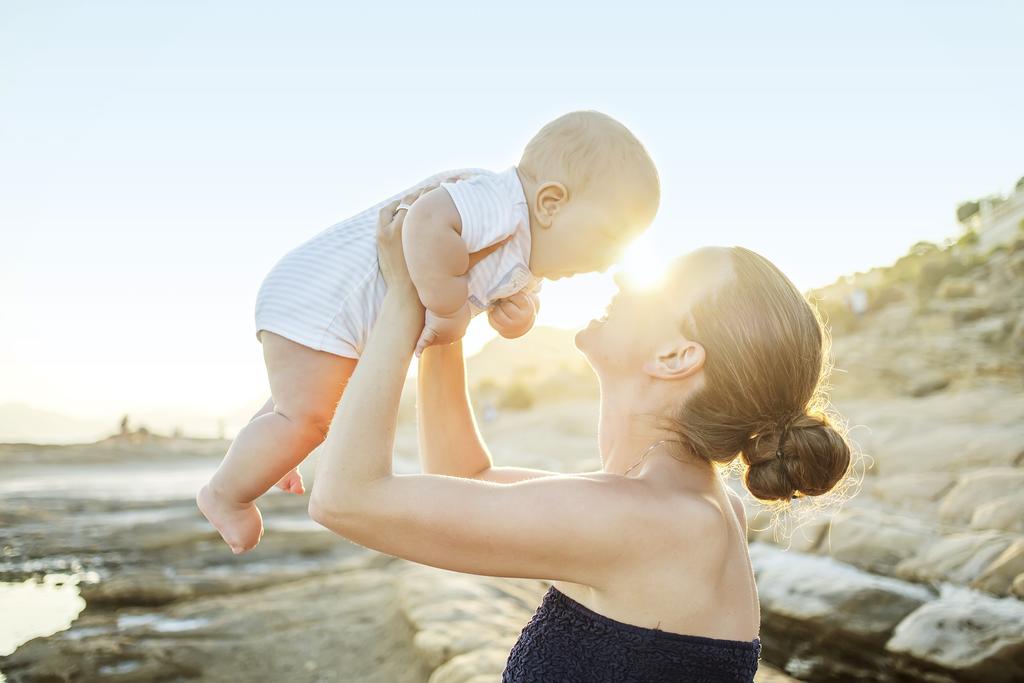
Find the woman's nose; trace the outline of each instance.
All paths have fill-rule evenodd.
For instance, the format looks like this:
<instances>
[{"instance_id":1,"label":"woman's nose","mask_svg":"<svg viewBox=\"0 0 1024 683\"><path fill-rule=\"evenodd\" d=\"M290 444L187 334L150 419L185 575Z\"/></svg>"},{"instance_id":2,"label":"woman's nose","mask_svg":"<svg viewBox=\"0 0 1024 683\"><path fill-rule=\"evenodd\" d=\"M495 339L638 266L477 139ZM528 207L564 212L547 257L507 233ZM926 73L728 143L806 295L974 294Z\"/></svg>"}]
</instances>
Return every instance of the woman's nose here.
<instances>
[{"instance_id":1,"label":"woman's nose","mask_svg":"<svg viewBox=\"0 0 1024 683\"><path fill-rule=\"evenodd\" d=\"M613 281L620 291L624 291L630 288L629 287L628 279L622 268L618 268L612 273Z\"/></svg>"}]
</instances>

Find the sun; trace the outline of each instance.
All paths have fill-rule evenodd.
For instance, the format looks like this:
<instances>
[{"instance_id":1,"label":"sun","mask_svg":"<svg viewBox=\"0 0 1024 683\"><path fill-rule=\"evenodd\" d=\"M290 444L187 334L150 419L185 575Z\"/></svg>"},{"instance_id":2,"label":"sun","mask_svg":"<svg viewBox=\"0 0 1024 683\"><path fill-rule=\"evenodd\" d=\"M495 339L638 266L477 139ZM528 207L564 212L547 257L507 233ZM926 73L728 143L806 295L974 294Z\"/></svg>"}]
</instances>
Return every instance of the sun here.
<instances>
[{"instance_id":1,"label":"sun","mask_svg":"<svg viewBox=\"0 0 1024 683\"><path fill-rule=\"evenodd\" d=\"M640 289L651 289L657 286L664 279L667 262L664 256L655 249L653 241L648 234L644 234L631 242L625 250L618 266L619 271L633 287Z\"/></svg>"}]
</instances>

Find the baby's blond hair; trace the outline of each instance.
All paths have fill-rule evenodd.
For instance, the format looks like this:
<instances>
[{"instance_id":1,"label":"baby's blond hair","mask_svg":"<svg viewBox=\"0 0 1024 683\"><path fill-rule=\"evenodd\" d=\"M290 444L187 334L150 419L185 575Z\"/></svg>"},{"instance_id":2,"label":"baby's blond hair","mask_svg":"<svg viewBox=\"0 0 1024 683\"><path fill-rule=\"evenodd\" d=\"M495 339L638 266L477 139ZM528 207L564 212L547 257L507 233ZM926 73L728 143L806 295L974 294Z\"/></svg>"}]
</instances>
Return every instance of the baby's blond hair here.
<instances>
[{"instance_id":1,"label":"baby's blond hair","mask_svg":"<svg viewBox=\"0 0 1024 683\"><path fill-rule=\"evenodd\" d=\"M596 192L605 197L615 196L623 197L622 188L629 187L631 209L647 209L653 215L660 199L660 184L656 167L641 142L623 125L607 115L594 111L577 111L563 115L544 126L530 141L525 148L518 168L536 182L556 180L566 185L571 194Z\"/></svg>"}]
</instances>

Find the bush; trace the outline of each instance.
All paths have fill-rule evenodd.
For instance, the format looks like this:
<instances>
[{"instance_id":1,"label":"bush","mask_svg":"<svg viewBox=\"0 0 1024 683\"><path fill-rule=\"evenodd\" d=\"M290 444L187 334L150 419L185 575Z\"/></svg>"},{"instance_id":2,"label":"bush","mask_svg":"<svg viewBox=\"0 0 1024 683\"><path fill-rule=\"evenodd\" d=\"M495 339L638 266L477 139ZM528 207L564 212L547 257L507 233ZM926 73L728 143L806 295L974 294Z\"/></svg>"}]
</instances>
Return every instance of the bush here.
<instances>
[{"instance_id":1,"label":"bush","mask_svg":"<svg viewBox=\"0 0 1024 683\"><path fill-rule=\"evenodd\" d=\"M515 383L507 386L499 399L499 407L511 410L528 410L534 405L535 399L531 391L524 385L520 383Z\"/></svg>"},{"instance_id":2,"label":"bush","mask_svg":"<svg viewBox=\"0 0 1024 683\"><path fill-rule=\"evenodd\" d=\"M972 246L977 245L979 241L979 237L977 232L973 230L968 230L954 243L958 246Z\"/></svg>"},{"instance_id":3,"label":"bush","mask_svg":"<svg viewBox=\"0 0 1024 683\"><path fill-rule=\"evenodd\" d=\"M824 322L833 332L849 332L856 329L856 317L845 301L833 298L816 298L813 302Z\"/></svg>"},{"instance_id":4,"label":"bush","mask_svg":"<svg viewBox=\"0 0 1024 683\"><path fill-rule=\"evenodd\" d=\"M472 393L477 394L493 394L497 393L499 388L497 383L491 378L487 377L479 381L472 389Z\"/></svg>"},{"instance_id":5,"label":"bush","mask_svg":"<svg viewBox=\"0 0 1024 683\"><path fill-rule=\"evenodd\" d=\"M978 201L970 201L962 204L957 207L957 220L962 223L977 213L981 209Z\"/></svg>"},{"instance_id":6,"label":"bush","mask_svg":"<svg viewBox=\"0 0 1024 683\"><path fill-rule=\"evenodd\" d=\"M911 247L908 253L909 256L915 256L922 257L939 251L938 245L928 241L919 241Z\"/></svg>"},{"instance_id":7,"label":"bush","mask_svg":"<svg viewBox=\"0 0 1024 683\"><path fill-rule=\"evenodd\" d=\"M890 304L904 300L906 296L904 289L896 285L890 285L877 288L869 292L869 304L870 310L878 310Z\"/></svg>"},{"instance_id":8,"label":"bush","mask_svg":"<svg viewBox=\"0 0 1024 683\"><path fill-rule=\"evenodd\" d=\"M918 279L918 293L929 297L936 289L942 281L950 277L956 277L962 275L966 270L966 263L951 258L941 262L933 262L924 264Z\"/></svg>"}]
</instances>

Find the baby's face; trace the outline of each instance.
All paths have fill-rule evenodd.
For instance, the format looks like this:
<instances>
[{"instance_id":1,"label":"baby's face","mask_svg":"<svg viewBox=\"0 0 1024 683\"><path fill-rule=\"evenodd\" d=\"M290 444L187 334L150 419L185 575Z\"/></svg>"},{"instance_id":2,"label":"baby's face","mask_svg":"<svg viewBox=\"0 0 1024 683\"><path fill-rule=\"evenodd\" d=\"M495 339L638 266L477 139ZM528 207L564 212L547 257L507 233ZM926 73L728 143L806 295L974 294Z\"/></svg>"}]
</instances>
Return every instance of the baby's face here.
<instances>
[{"instance_id":1,"label":"baby's face","mask_svg":"<svg viewBox=\"0 0 1024 683\"><path fill-rule=\"evenodd\" d=\"M549 279L557 279L583 273L604 271L618 260L628 243L640 233L645 226L639 225L629 225L628 221L608 210L604 203L582 197L565 203L555 216L550 227L535 231L530 266L534 274Z\"/></svg>"}]
</instances>

